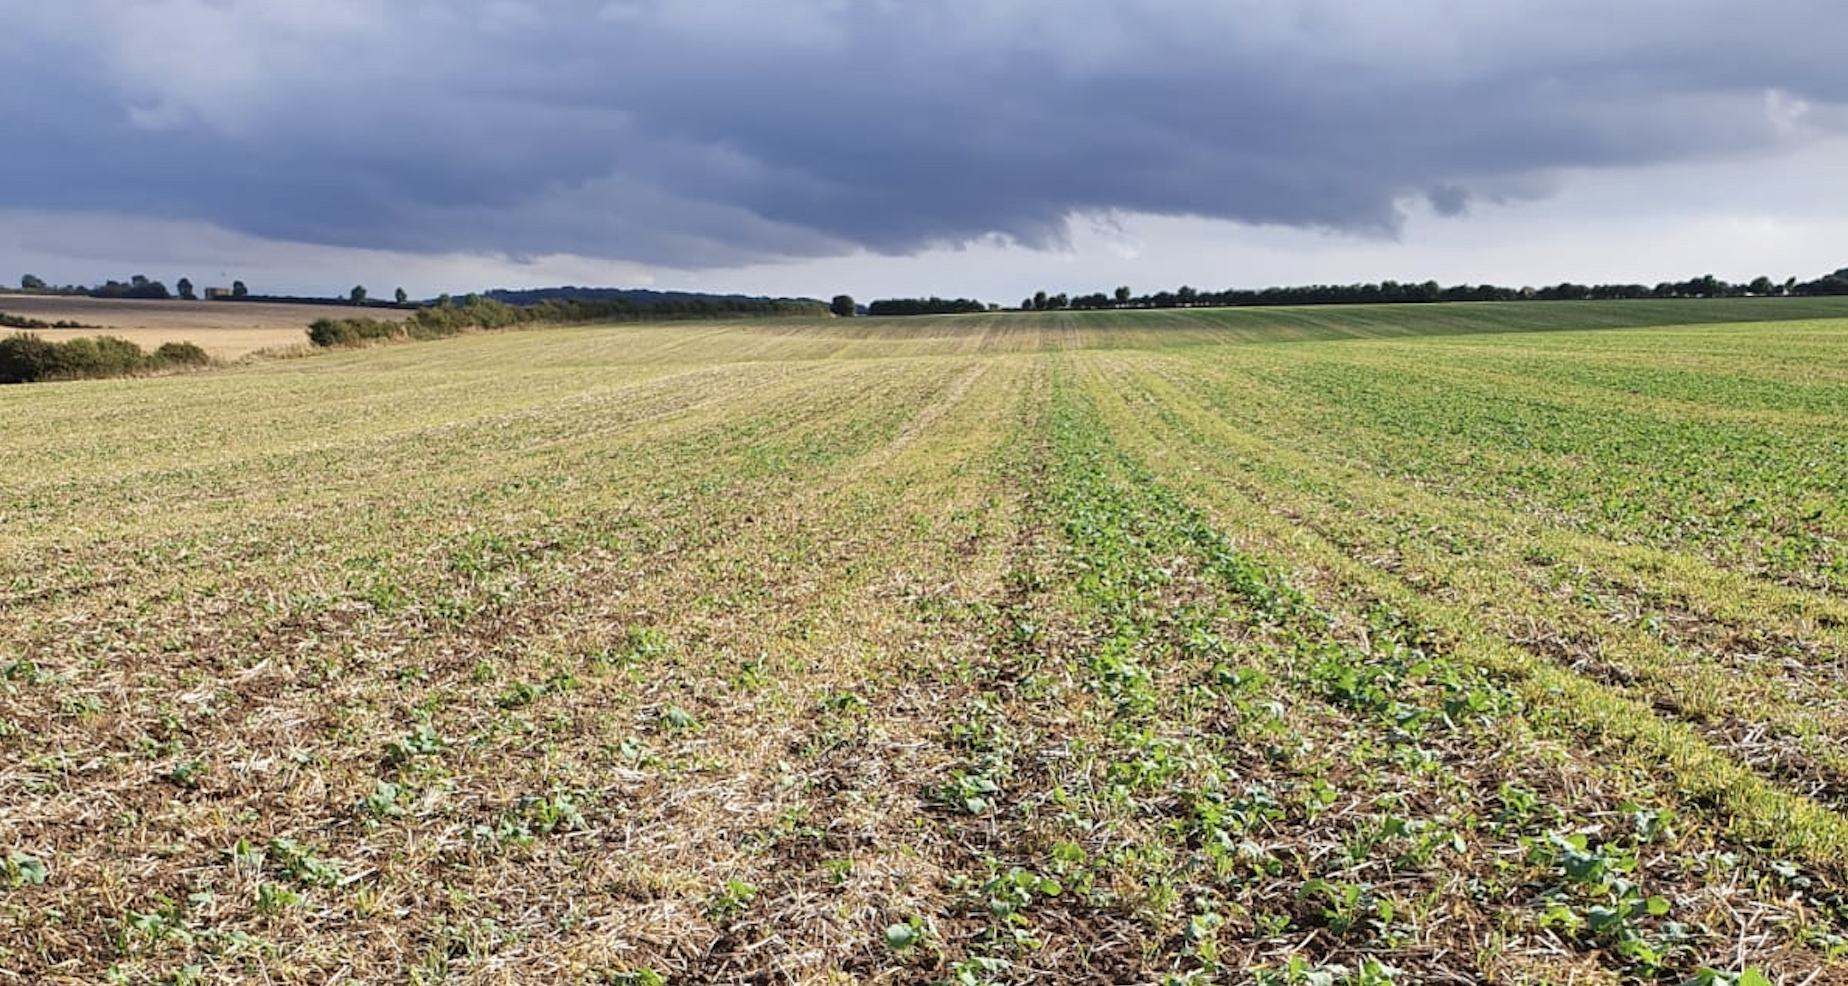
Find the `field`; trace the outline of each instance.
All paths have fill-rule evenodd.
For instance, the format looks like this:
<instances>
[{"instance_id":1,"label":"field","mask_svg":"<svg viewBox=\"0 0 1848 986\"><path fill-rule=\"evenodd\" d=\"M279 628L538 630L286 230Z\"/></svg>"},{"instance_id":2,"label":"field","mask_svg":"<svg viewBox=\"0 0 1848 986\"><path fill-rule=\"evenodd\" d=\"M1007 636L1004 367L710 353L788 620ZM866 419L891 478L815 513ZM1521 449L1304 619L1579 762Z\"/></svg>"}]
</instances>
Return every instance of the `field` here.
<instances>
[{"instance_id":1,"label":"field","mask_svg":"<svg viewBox=\"0 0 1848 986\"><path fill-rule=\"evenodd\" d=\"M316 319L349 315L352 310L334 306L253 302L226 302L146 301L53 296L0 294L0 312L50 323L73 321L98 328L32 330L52 342L106 334L124 338L150 351L165 342L193 342L219 360L233 360L261 351L286 351L307 349L306 327ZM405 313L390 309L366 309L367 317L390 319L403 318ZM0 329L2 335L16 330Z\"/></svg>"},{"instance_id":2,"label":"field","mask_svg":"<svg viewBox=\"0 0 1848 986\"><path fill-rule=\"evenodd\" d=\"M0 983L342 983L1844 983L1848 970L1848 303L1771 300L1115 313L566 328L345 351L197 376L0 388Z\"/></svg>"}]
</instances>

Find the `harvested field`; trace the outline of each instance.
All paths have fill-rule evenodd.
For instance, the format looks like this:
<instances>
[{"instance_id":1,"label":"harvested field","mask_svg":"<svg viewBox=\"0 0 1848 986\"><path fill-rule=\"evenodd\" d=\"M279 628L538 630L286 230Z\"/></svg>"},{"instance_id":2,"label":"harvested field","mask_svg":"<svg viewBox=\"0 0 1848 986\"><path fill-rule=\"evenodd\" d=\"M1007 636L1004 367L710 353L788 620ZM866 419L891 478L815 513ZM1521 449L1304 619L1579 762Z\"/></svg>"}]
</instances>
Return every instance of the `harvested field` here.
<instances>
[{"instance_id":1,"label":"harvested field","mask_svg":"<svg viewBox=\"0 0 1848 986\"><path fill-rule=\"evenodd\" d=\"M36 334L53 341L106 334L122 337L150 351L165 342L193 342L220 360L233 360L257 351L307 348L306 327L316 319L352 315L355 309L334 305L277 304L258 302L152 301L0 294L0 312L46 322L75 321L96 329L37 329ZM392 309L364 309L365 316L385 320L403 319L407 313Z\"/></svg>"},{"instance_id":2,"label":"harvested field","mask_svg":"<svg viewBox=\"0 0 1848 986\"><path fill-rule=\"evenodd\" d=\"M1671 983L1848 983L1848 302L1622 304L1017 315L548 329L345 351L185 377L30 385L0 396L0 982L77 983Z\"/></svg>"}]
</instances>

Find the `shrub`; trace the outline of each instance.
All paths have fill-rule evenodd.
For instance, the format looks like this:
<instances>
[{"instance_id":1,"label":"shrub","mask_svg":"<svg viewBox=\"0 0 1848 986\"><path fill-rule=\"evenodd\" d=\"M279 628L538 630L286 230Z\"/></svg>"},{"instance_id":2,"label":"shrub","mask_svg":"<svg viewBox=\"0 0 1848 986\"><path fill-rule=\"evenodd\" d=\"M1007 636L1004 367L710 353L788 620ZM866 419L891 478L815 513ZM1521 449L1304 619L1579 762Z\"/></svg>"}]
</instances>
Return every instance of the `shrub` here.
<instances>
[{"instance_id":1,"label":"shrub","mask_svg":"<svg viewBox=\"0 0 1848 986\"><path fill-rule=\"evenodd\" d=\"M209 355L202 347L190 342L168 342L160 345L149 358L150 365L157 367L182 367L203 366L212 362Z\"/></svg>"},{"instance_id":2,"label":"shrub","mask_svg":"<svg viewBox=\"0 0 1848 986\"><path fill-rule=\"evenodd\" d=\"M85 372L73 375L89 377L104 377L129 375L148 368L148 355L136 344L123 338L104 335L91 340L94 353L94 362ZM77 339L66 345L74 345L85 340Z\"/></svg>"},{"instance_id":3,"label":"shrub","mask_svg":"<svg viewBox=\"0 0 1848 986\"><path fill-rule=\"evenodd\" d=\"M164 343L151 355L131 341L111 336L79 338L60 343L49 341L30 333L19 333L0 340L0 383L21 383L55 379L89 379L121 376L170 367L202 366L211 363L209 355L199 346L188 342Z\"/></svg>"},{"instance_id":4,"label":"shrub","mask_svg":"<svg viewBox=\"0 0 1848 986\"><path fill-rule=\"evenodd\" d=\"M312 322L307 331L312 344L322 347L355 346L368 341L385 338L399 337L405 334L403 327L396 323L368 318L347 318L341 319L323 318Z\"/></svg>"},{"instance_id":5,"label":"shrub","mask_svg":"<svg viewBox=\"0 0 1848 986\"><path fill-rule=\"evenodd\" d=\"M42 380L56 371L59 346L31 333L17 333L0 340L0 383L18 383Z\"/></svg>"},{"instance_id":6,"label":"shrub","mask_svg":"<svg viewBox=\"0 0 1848 986\"><path fill-rule=\"evenodd\" d=\"M534 311L510 305L491 298L471 294L459 305L446 305L419 309L406 324L407 333L413 338L424 339L452 336L470 329L494 330L536 320L538 314Z\"/></svg>"},{"instance_id":7,"label":"shrub","mask_svg":"<svg viewBox=\"0 0 1848 986\"><path fill-rule=\"evenodd\" d=\"M72 379L94 378L129 375L146 367L146 355L138 345L118 337L99 336L92 338L76 338L63 343L50 344L51 364L44 376Z\"/></svg>"},{"instance_id":8,"label":"shrub","mask_svg":"<svg viewBox=\"0 0 1848 986\"><path fill-rule=\"evenodd\" d=\"M311 323L307 331L310 342L315 346L330 347L341 345L350 345L358 340L345 328L344 320L321 318Z\"/></svg>"}]
</instances>

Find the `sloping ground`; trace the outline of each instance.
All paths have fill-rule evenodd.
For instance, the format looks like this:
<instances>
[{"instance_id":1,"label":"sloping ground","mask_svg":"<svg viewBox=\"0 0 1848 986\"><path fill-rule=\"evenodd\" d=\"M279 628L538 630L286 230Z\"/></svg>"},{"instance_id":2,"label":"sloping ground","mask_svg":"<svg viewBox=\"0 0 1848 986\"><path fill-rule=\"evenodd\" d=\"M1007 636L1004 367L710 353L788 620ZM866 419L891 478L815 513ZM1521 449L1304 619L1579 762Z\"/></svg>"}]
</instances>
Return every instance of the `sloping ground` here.
<instances>
[{"instance_id":1,"label":"sloping ground","mask_svg":"<svg viewBox=\"0 0 1848 986\"><path fill-rule=\"evenodd\" d=\"M124 338L150 351L165 342L193 342L218 359L231 360L259 351L306 347L306 327L316 319L351 315L355 309L337 306L253 302L153 301L32 295L0 294L0 312L50 323L73 321L93 328L31 330L52 342L108 334ZM364 309L365 316L396 321L409 313L391 309Z\"/></svg>"},{"instance_id":2,"label":"sloping ground","mask_svg":"<svg viewBox=\"0 0 1848 986\"><path fill-rule=\"evenodd\" d=\"M1724 982L1751 968L1783 983L1848 981L1848 766L1846 478L1848 321L1251 345L1239 311L578 329L465 337L181 378L31 386L0 394L0 969L29 982L1455 982ZM1329 322L1333 337L1404 330Z\"/></svg>"},{"instance_id":3,"label":"sloping ground","mask_svg":"<svg viewBox=\"0 0 1848 986\"><path fill-rule=\"evenodd\" d=\"M841 320L820 325L790 324L781 334L837 338L887 346L895 339L946 338L983 349L1098 348L1168 348L1183 345L1521 333L1848 318L1848 297L1813 298L1681 299L1573 302L1534 302L1260 307L1025 313Z\"/></svg>"}]
</instances>

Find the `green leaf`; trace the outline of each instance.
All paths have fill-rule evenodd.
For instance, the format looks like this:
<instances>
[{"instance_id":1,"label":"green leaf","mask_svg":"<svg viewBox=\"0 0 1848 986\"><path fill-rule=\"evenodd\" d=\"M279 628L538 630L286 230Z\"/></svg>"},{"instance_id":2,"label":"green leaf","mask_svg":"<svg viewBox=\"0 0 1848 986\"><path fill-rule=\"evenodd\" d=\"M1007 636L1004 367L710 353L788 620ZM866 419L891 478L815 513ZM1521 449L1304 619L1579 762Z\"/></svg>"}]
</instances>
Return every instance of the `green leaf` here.
<instances>
[{"instance_id":1,"label":"green leaf","mask_svg":"<svg viewBox=\"0 0 1848 986\"><path fill-rule=\"evenodd\" d=\"M24 854L12 854L7 859L7 868L13 872L14 878L19 885L37 886L45 884L49 877L49 869L46 863L36 857Z\"/></svg>"},{"instance_id":2,"label":"green leaf","mask_svg":"<svg viewBox=\"0 0 1848 986\"><path fill-rule=\"evenodd\" d=\"M885 932L886 942L890 948L896 951L904 951L916 945L923 937L923 929L908 923L890 925Z\"/></svg>"}]
</instances>

